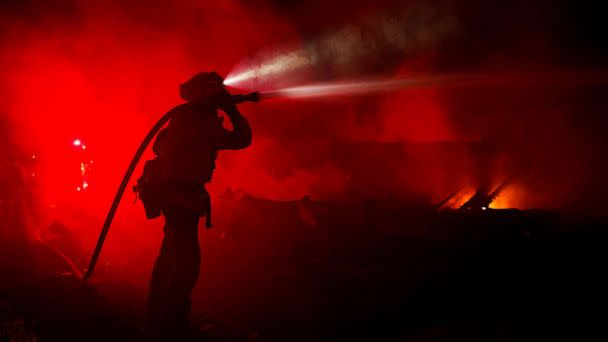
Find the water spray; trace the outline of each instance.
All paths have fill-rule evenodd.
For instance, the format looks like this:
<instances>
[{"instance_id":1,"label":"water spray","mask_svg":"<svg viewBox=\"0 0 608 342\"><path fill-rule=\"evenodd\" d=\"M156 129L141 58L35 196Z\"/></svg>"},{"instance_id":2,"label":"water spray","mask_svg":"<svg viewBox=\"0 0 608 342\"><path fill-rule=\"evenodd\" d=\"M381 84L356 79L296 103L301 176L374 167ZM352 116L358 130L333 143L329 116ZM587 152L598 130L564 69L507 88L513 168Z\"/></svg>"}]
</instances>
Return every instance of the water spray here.
<instances>
[{"instance_id":1,"label":"water spray","mask_svg":"<svg viewBox=\"0 0 608 342\"><path fill-rule=\"evenodd\" d=\"M402 89L423 87L428 86L438 86L458 83L462 85L483 82L489 83L485 79L457 76L427 76L425 77L391 78L383 79L371 79L317 83L299 86L289 87L253 93L245 95L238 95L249 101L253 100L256 101L274 98L311 98L337 96L352 95L360 95L394 91ZM228 79L223 83L226 85L236 85L237 79Z\"/></svg>"},{"instance_id":2,"label":"water spray","mask_svg":"<svg viewBox=\"0 0 608 342\"><path fill-rule=\"evenodd\" d=\"M608 75L604 72L593 70L563 70L548 72L514 72L439 74L423 75L412 75L407 77L367 79L318 83L283 88L248 94L247 96L263 100L275 98L301 99L312 98L345 96L362 95L430 87L437 88L498 87L519 87L534 86L539 87L550 86L569 86L585 84L608 84ZM237 80L233 79L229 82L223 82L227 85L239 86Z\"/></svg>"},{"instance_id":3,"label":"water spray","mask_svg":"<svg viewBox=\"0 0 608 342\"><path fill-rule=\"evenodd\" d=\"M394 91L402 89L434 85L438 85L445 82L449 79L445 77L433 77L429 78L409 78L387 79L344 81L320 83L291 87L268 91L260 93L260 98L264 99L275 98L309 98L339 96L352 95L360 95Z\"/></svg>"}]
</instances>

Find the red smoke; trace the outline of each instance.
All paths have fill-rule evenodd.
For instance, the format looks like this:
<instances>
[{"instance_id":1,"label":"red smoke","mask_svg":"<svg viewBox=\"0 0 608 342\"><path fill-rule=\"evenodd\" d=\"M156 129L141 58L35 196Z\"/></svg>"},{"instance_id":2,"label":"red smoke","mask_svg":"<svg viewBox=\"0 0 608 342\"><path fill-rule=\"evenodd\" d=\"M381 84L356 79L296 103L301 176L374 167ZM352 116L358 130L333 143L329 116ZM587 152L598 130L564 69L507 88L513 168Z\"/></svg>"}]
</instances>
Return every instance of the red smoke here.
<instances>
[{"instance_id":1,"label":"red smoke","mask_svg":"<svg viewBox=\"0 0 608 342\"><path fill-rule=\"evenodd\" d=\"M173 106L180 103L177 86L196 72L203 70L216 70L224 75L244 56L258 48L291 37L289 25L267 7L258 7L254 13L236 1L221 1L203 4L193 1L176 4L158 1L155 7L141 1L141 6L123 7L118 1L100 5L83 1L68 9L49 9L19 18L5 18L8 33L3 37L2 64L2 88L6 89L3 108L15 124L17 144L24 152L37 155L40 170L36 174L36 185L41 211L40 224L45 225L54 220L60 220L75 230L87 251L91 250L117 186L138 144L155 121ZM132 206L133 195L128 192L123 201L105 250L112 255L113 262L124 261L127 256L120 256L124 249L131 249L130 255L138 253L134 245L155 249L160 235L159 222L145 222L140 204ZM81 158L94 160L86 191L78 191ZM255 179L237 175L229 180L239 186L255 183ZM73 145L74 139L81 139L87 146L86 156ZM240 163L255 173L245 153L239 152L244 158ZM230 184L218 177L217 188L222 190ZM260 136L252 154L263 144L264 138ZM243 112L256 120L251 107ZM218 174L225 171L220 159Z\"/></svg>"},{"instance_id":2,"label":"red smoke","mask_svg":"<svg viewBox=\"0 0 608 342\"><path fill-rule=\"evenodd\" d=\"M137 1L127 7L113 1L95 5L83 0L64 9L50 8L3 19L6 33L2 38L1 60L3 109L16 124L16 144L39 160L40 170L36 175L43 225L57 218L75 230L87 251L91 250L119 181L141 139L160 116L179 102L178 85L198 71L216 70L224 76L243 60L275 46L303 46L313 31L296 14L293 21L267 2L214 1ZM555 100L562 94L542 91L539 96L529 96L517 89L486 91L442 90L427 88L371 96L299 101L278 100L240 106L252 123L255 143L245 151L221 153L211 193L217 198L228 187L244 190L256 196L273 199L298 199L310 193L314 198L374 197L393 192L404 197L424 198L427 202L438 201L451 192L474 188L481 178L489 177L494 185L514 173L523 177L495 203L499 206L561 206L582 185L581 177L590 167L586 149L575 141L579 131L569 125L573 111ZM118 268L125 259L145 255L147 268L160 238L160 221L146 222L140 205L131 205L132 196L127 192L110 233L105 258ZM358 64L349 60L348 73L358 68L398 76L409 72L430 71L446 59L437 45L402 56L375 54L377 61ZM87 191L76 192L82 154L75 154L73 140L81 138L88 148L86 158L94 161ZM376 14L365 5L341 16L341 22L352 19L354 24ZM487 139L493 146L489 157L481 157L471 146ZM329 63L316 72L326 77L347 72ZM320 10L323 25L313 29L339 30ZM494 58L485 64L502 64ZM221 201L214 210L222 211Z\"/></svg>"}]
</instances>

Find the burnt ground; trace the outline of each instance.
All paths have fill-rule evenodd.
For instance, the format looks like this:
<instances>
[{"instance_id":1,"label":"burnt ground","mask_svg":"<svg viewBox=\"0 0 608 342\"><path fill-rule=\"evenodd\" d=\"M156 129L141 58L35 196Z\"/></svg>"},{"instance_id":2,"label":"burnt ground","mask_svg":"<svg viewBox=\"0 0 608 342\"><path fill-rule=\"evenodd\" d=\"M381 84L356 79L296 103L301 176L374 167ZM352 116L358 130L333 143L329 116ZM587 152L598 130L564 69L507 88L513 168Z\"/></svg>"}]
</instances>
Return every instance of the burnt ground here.
<instances>
[{"instance_id":1,"label":"burnt ground","mask_svg":"<svg viewBox=\"0 0 608 342\"><path fill-rule=\"evenodd\" d=\"M446 212L437 213L425 208L407 208L377 203L335 205L315 208L316 225L307 225L296 219L299 205L244 198L235 209L241 228L228 239L230 245L221 251L225 268L235 267L238 279L216 296L210 295L223 283L204 269L195 296L193 322L201 331L201 340L236 341L291 341L367 339L393 341L414 341L467 339L510 340L531 337L545 338L600 339L608 334L605 330L608 282L604 275L608 236L602 219L540 211L492 210L476 213ZM2 251L2 283L0 287L0 317L2 321L2 341L18 335L25 341L108 340L137 341L141 322L142 294L117 282L100 281L83 287L71 273L64 261L39 243L4 247ZM244 256L251 260L245 268L238 260ZM271 251L265 245L275 245L279 240L282 247ZM247 242L258 238L256 245Z\"/></svg>"}]
</instances>

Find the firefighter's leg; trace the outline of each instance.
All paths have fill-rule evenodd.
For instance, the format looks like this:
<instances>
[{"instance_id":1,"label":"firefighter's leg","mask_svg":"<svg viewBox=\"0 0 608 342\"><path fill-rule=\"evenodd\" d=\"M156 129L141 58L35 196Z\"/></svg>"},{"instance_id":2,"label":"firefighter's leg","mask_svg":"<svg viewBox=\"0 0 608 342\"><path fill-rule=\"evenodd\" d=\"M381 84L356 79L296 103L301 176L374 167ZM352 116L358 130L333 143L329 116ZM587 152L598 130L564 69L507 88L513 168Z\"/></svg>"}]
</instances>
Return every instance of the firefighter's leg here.
<instances>
[{"instance_id":1,"label":"firefighter's leg","mask_svg":"<svg viewBox=\"0 0 608 342\"><path fill-rule=\"evenodd\" d=\"M200 247L198 237L198 230L199 214L195 211L184 209L180 216L182 221L178 231L176 231L176 242L179 247L176 253L177 264L176 265L175 281L173 284L174 311L173 313L178 325L177 329L187 329L191 307L191 294L198 278L200 267Z\"/></svg>"},{"instance_id":2,"label":"firefighter's leg","mask_svg":"<svg viewBox=\"0 0 608 342\"><path fill-rule=\"evenodd\" d=\"M158 330L159 334L166 336L175 336L184 334L188 329L188 321L191 305L191 293L198 277L200 265L200 249L198 239L198 226L199 214L193 210L175 207L164 211L166 221L165 236L159 257L154 268L151 282L149 300L149 322L156 325L150 328Z\"/></svg>"},{"instance_id":3,"label":"firefighter's leg","mask_svg":"<svg viewBox=\"0 0 608 342\"><path fill-rule=\"evenodd\" d=\"M173 229L166 224L164 228L165 232L160 251L153 268L149 289L147 314L145 330L147 334L156 336L162 334L165 329L166 322L169 315L170 302L171 300L170 294L172 286L173 276L175 272L174 268L176 264L174 235L169 232Z\"/></svg>"}]
</instances>

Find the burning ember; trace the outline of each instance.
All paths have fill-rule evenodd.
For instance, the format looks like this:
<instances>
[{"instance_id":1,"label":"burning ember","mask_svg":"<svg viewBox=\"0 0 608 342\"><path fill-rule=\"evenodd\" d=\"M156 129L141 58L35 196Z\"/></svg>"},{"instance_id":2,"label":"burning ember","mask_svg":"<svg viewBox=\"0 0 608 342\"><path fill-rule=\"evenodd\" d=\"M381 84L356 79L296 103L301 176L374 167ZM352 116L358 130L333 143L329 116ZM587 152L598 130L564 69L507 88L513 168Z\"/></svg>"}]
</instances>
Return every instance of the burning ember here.
<instances>
[{"instance_id":1,"label":"burning ember","mask_svg":"<svg viewBox=\"0 0 608 342\"><path fill-rule=\"evenodd\" d=\"M79 164L79 174L76 189L77 192L81 192L85 191L89 189L89 176L92 169L93 160L89 156L86 150L86 146L81 139L74 139L72 143L73 146L76 147L76 154L75 158Z\"/></svg>"}]
</instances>

